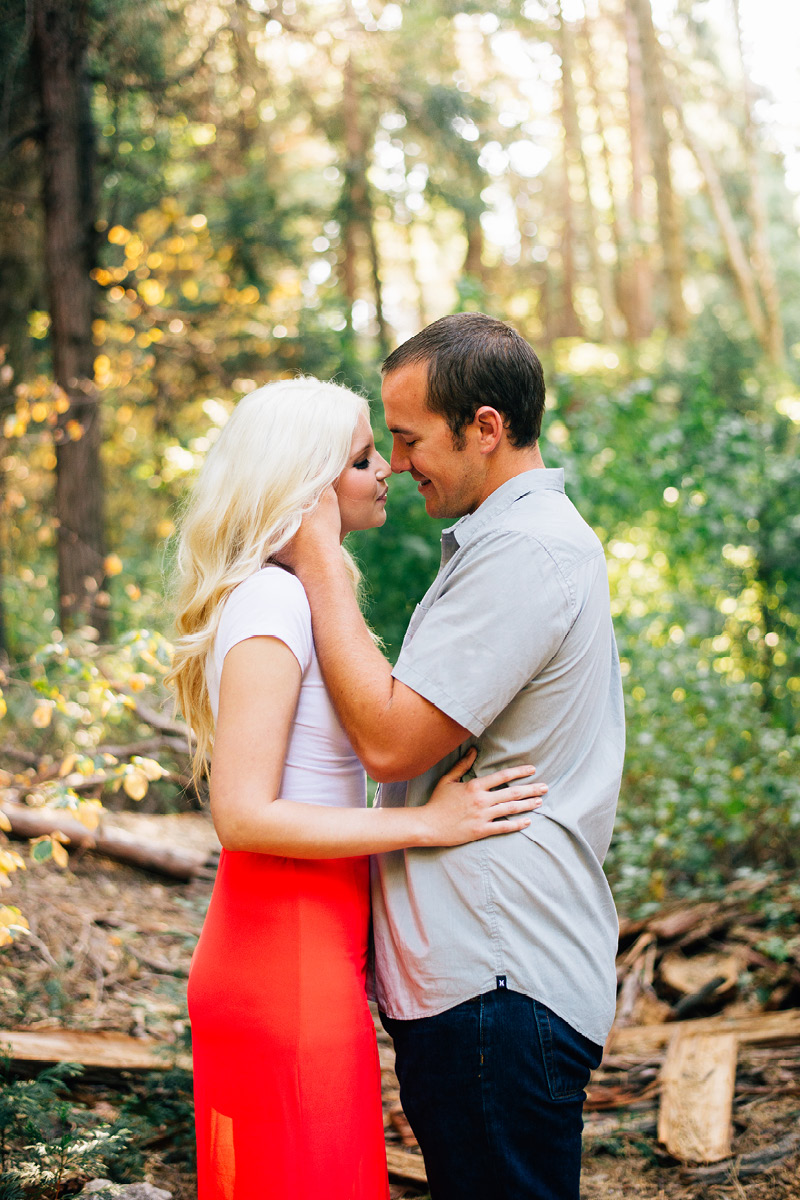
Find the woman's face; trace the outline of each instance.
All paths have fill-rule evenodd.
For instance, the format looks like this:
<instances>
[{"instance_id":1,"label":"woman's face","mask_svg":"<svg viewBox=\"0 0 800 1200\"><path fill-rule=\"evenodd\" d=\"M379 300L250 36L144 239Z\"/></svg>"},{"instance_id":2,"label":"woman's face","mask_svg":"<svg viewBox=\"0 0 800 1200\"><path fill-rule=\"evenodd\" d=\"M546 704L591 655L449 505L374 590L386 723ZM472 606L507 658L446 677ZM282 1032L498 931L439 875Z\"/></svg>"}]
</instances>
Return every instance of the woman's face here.
<instances>
[{"instance_id":1,"label":"woman's face","mask_svg":"<svg viewBox=\"0 0 800 1200\"><path fill-rule=\"evenodd\" d=\"M355 530L361 530L381 526L386 520L385 504L388 488L385 481L391 472L390 466L376 449L370 425L365 415L361 413L352 441L348 464L340 476L335 486L339 504L342 537Z\"/></svg>"}]
</instances>

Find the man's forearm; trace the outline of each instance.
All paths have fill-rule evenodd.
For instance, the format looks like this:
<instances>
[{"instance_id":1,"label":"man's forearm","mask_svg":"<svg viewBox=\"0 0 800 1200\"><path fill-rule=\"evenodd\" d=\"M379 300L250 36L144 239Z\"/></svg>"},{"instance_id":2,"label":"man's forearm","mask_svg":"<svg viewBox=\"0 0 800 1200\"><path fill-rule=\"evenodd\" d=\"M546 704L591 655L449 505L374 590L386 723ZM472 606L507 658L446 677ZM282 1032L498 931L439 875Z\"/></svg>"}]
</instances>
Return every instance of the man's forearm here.
<instances>
[{"instance_id":1,"label":"man's forearm","mask_svg":"<svg viewBox=\"0 0 800 1200\"><path fill-rule=\"evenodd\" d=\"M380 783L409 779L421 774L469 739L469 732L423 697L392 677L392 668L373 641L357 603L341 556L323 553L306 558L307 565L297 572L306 590L312 613L315 646L327 689L353 747L369 774Z\"/></svg>"},{"instance_id":2,"label":"man's forearm","mask_svg":"<svg viewBox=\"0 0 800 1200\"><path fill-rule=\"evenodd\" d=\"M356 753L371 775L380 776L382 762L394 740L402 731L392 728L392 704L394 685L390 664L373 641L357 603L341 555L318 556L312 564L299 573L311 607L315 647L329 694Z\"/></svg>"}]
</instances>

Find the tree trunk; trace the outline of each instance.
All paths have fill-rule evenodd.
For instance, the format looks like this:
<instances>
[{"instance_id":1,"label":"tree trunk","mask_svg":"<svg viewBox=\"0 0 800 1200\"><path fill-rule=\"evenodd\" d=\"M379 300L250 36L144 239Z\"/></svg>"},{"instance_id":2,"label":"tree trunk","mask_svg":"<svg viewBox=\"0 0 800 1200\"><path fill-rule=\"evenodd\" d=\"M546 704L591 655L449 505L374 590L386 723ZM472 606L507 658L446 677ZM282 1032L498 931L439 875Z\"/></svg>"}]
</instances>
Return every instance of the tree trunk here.
<instances>
[{"instance_id":1,"label":"tree trunk","mask_svg":"<svg viewBox=\"0 0 800 1200\"><path fill-rule=\"evenodd\" d=\"M562 299L561 310L556 319L557 336L583 336L583 329L575 307L574 298L576 278L575 245L576 241L575 222L575 208L572 195L570 166L580 160L575 143L576 118L574 112L574 99L569 71L562 53L562 98L561 117L564 134L562 158L561 202L562 220L561 254L562 264ZM561 17L559 4L559 47L563 51L568 35Z\"/></svg>"},{"instance_id":2,"label":"tree trunk","mask_svg":"<svg viewBox=\"0 0 800 1200\"><path fill-rule=\"evenodd\" d=\"M768 355L774 364L782 363L785 355L784 334L780 309L780 301L772 257L769 249L767 209L758 157L753 117L753 90L746 64L742 39L739 0L732 0L743 82L743 139L747 180L749 185L748 203L753 229L753 265L763 299L766 322L764 344Z\"/></svg>"},{"instance_id":3,"label":"tree trunk","mask_svg":"<svg viewBox=\"0 0 800 1200\"><path fill-rule=\"evenodd\" d=\"M682 292L682 285L685 266L684 244L680 227L677 198L673 187L669 150L669 135L663 118L666 105L665 82L661 57L652 17L651 0L628 0L634 11L642 54L643 78L648 83L644 90L646 119L648 128L656 189L659 233L662 248L667 296L667 326L670 333L680 336L687 331L688 319Z\"/></svg>"},{"instance_id":4,"label":"tree trunk","mask_svg":"<svg viewBox=\"0 0 800 1200\"><path fill-rule=\"evenodd\" d=\"M103 492L100 459L101 427L99 394L93 383L92 298L90 274L93 264L92 132L85 61L87 12L84 0L33 0L34 61L44 126L42 154L45 265L48 283L54 375L69 403L56 428L56 514L58 529L58 563L61 624L65 629L87 621L106 635L109 611L102 605L105 550L103 523Z\"/></svg>"},{"instance_id":5,"label":"tree trunk","mask_svg":"<svg viewBox=\"0 0 800 1200\"><path fill-rule=\"evenodd\" d=\"M559 52L562 64L562 79L566 143L569 158L579 164L584 183L585 193L583 205L584 233L592 285L597 291L601 313L599 333L602 342L611 340L615 323L616 310L608 267L601 257L597 237L597 217L591 195L591 178L582 140L573 77L574 67L572 49L575 40L576 30L566 26L562 9L559 2Z\"/></svg>"},{"instance_id":6,"label":"tree trunk","mask_svg":"<svg viewBox=\"0 0 800 1200\"><path fill-rule=\"evenodd\" d=\"M645 213L643 180L646 171L647 149L644 90L641 51L636 29L636 21L630 5L626 4L624 18L628 71L628 105L631 170L630 210L632 226L631 244L623 260L621 305L635 341L648 336L654 329L653 303L653 282L650 256L644 242Z\"/></svg>"},{"instance_id":7,"label":"tree trunk","mask_svg":"<svg viewBox=\"0 0 800 1200\"><path fill-rule=\"evenodd\" d=\"M722 235L728 258L748 319L755 334L766 350L768 338L766 322L760 305L755 277L743 242L727 200L723 186L712 157L702 140L690 128L683 113L678 96L673 93L671 97L687 145L693 154L703 177L711 205Z\"/></svg>"},{"instance_id":8,"label":"tree trunk","mask_svg":"<svg viewBox=\"0 0 800 1200\"><path fill-rule=\"evenodd\" d=\"M623 233L623 221L617 205L612 166L604 117L604 98L598 84L589 18L585 16L582 27L584 58L587 82L592 94L593 106L596 116L596 131L601 144L600 159L609 200L608 215L612 240L615 252L615 261L611 272L615 304L611 311L621 315L625 326L625 339L630 345L639 338L637 323L629 305L625 303L625 277L631 234L629 226Z\"/></svg>"},{"instance_id":9,"label":"tree trunk","mask_svg":"<svg viewBox=\"0 0 800 1200\"><path fill-rule=\"evenodd\" d=\"M467 245L465 256L462 268L462 273L472 276L482 281L483 275L482 255L483 251L483 230L478 213L465 210L464 215L465 230Z\"/></svg>"},{"instance_id":10,"label":"tree trunk","mask_svg":"<svg viewBox=\"0 0 800 1200\"><path fill-rule=\"evenodd\" d=\"M344 255L342 274L345 293L348 301L348 326L352 329L352 306L357 296L358 231L364 236L370 268L370 274L375 305L379 348L382 358L389 353L388 332L383 312L379 254L374 230L372 206L366 174L366 146L361 123L354 62L351 53L346 61L343 78L343 97L342 110L345 140L345 183L343 191Z\"/></svg>"}]
</instances>

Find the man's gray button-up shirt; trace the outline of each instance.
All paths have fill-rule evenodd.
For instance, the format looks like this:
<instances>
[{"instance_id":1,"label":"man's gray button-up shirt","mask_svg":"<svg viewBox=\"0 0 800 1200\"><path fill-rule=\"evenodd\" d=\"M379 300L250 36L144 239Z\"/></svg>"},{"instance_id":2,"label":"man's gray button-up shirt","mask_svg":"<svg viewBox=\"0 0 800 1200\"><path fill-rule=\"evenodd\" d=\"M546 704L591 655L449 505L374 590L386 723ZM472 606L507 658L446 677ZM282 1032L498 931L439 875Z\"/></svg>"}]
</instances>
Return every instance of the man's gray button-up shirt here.
<instances>
[{"instance_id":1,"label":"man's gray button-up shirt","mask_svg":"<svg viewBox=\"0 0 800 1200\"><path fill-rule=\"evenodd\" d=\"M438 778L474 743L480 751L473 770L481 776L505 766L532 763L550 791L526 830L453 848L395 850L372 860L377 1000L387 1014L400 1020L432 1015L496 987L497 976L506 976L507 986L542 1001L594 1042L603 1044L614 1016L617 918L602 866L612 830L624 754L624 720L619 664L611 621L606 567L601 544L565 495L562 470L539 469L521 474L503 484L474 512L443 533L441 569L412 619L393 675L470 731L472 739L417 779L381 786L379 803L385 806L425 804Z\"/></svg>"}]
</instances>

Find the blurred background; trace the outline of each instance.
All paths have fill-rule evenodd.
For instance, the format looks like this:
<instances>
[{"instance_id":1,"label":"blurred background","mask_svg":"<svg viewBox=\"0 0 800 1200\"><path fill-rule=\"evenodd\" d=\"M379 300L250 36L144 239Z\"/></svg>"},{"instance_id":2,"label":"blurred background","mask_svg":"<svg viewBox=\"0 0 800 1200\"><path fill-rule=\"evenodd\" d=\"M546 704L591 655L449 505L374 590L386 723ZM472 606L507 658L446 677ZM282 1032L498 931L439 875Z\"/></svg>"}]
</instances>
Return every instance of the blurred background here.
<instances>
[{"instance_id":1,"label":"blurred background","mask_svg":"<svg viewBox=\"0 0 800 1200\"><path fill-rule=\"evenodd\" d=\"M512 323L541 354L549 383L543 458L566 469L568 493L606 544L628 707L629 752L609 870L619 903L629 914L798 863L800 485L796 460L800 419L800 79L796 70L800 10L779 0L542 0L492 6L443 0L0 0L0 544L4 710L0 743L5 794L64 807L91 825L99 805L131 802L163 811L194 804L163 692L172 622L167 582L179 504L193 474L239 396L274 378L305 372L356 386L377 400L380 359L404 338L447 312L479 309ZM354 540L370 585L369 617L395 656L409 614L438 568L438 532L406 478L393 481L387 528ZM67 856L45 837L39 858ZM6 853L0 877L16 870Z\"/></svg>"}]
</instances>

